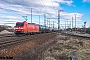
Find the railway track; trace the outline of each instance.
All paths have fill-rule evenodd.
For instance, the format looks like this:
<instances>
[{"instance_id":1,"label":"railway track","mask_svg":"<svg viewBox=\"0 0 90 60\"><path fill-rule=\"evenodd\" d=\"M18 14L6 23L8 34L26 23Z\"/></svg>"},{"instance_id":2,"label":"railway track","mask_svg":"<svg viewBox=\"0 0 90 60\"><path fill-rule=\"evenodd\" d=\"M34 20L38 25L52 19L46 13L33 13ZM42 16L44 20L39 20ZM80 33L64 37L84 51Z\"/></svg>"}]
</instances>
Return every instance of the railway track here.
<instances>
[{"instance_id":1,"label":"railway track","mask_svg":"<svg viewBox=\"0 0 90 60\"><path fill-rule=\"evenodd\" d=\"M54 37L55 36L54 33L47 33L47 34L36 34L37 35L23 36L22 38L21 37L17 37L17 38L20 38L19 40L20 42L17 41L17 43L13 43L13 42L11 42L11 44L10 45L12 44L13 45L13 44L21 43L21 42L24 42L26 40L26 41L34 41L35 40L40 46L31 48L34 50L30 50L30 52L29 53L27 52L27 53L22 53L20 56L18 55L18 57L15 58L15 60L21 59L20 60L28 60L28 59L31 59L31 60L40 60L41 58L43 58L43 52L50 46L53 45L55 43L55 41L51 41L52 42L46 43L46 44L43 44L45 42L45 40L48 40L50 37ZM83 37L71 36L71 35L67 35L67 34L61 34L69 38L73 38L73 39L79 39L79 40L82 40L84 37L82 38ZM10 46L7 43L6 46ZM85 40L87 39L88 40L89 38L85 38ZM21 39L22 41L20 41ZM8 42L8 41L5 41ZM46 37L46 36L48 36ZM26 39L24 40L24 39ZM17 39L16 39L17 40ZM12 41L12 40L11 40ZM43 41L44 41L44 42ZM0 43L1 44L1 43ZM43 45L42 45L43 44ZM5 46L4 46L5 47ZM25 54L25 55L24 55ZM14 59L13 59L14 60ZM44 59L43 60L44 60Z\"/></svg>"},{"instance_id":2,"label":"railway track","mask_svg":"<svg viewBox=\"0 0 90 60\"><path fill-rule=\"evenodd\" d=\"M86 39L84 40L90 40L90 37L84 36L75 35L73 34L61 33L61 35L64 35L70 38L82 40Z\"/></svg>"},{"instance_id":3,"label":"railway track","mask_svg":"<svg viewBox=\"0 0 90 60\"><path fill-rule=\"evenodd\" d=\"M4 40L0 40L0 49L5 48L14 44L17 44L22 42L29 41L42 38L43 37L50 35L52 33L48 33L46 34L42 34L30 35L26 36L14 37L15 38L10 37L10 38L5 40L5 37L3 38Z\"/></svg>"},{"instance_id":4,"label":"railway track","mask_svg":"<svg viewBox=\"0 0 90 60\"><path fill-rule=\"evenodd\" d=\"M28 52L30 53L25 53L20 56L18 56L18 59L19 59L23 60L21 59L26 60L30 59L33 60L43 60L41 59L45 60L43 59L44 55L44 51L49 47L55 44L56 41L54 40L50 40L48 39L54 38L55 39L56 34L50 34L52 35L47 35L48 37L45 36L40 38L40 42L39 40L38 42L39 39L37 39L38 44L39 42L39 46L38 46L32 50L30 51ZM16 60L17 60L17 58L15 59ZM44 42L43 43L43 41L44 41ZM24 55L25 54L27 55Z\"/></svg>"},{"instance_id":5,"label":"railway track","mask_svg":"<svg viewBox=\"0 0 90 60\"><path fill-rule=\"evenodd\" d=\"M40 59L40 57L38 57L38 55L41 56L44 50L45 51L45 49L47 49L49 46L54 43L54 41L51 42L43 45L43 46L39 47L39 45L41 45L46 42L50 39L53 38L54 36L56 36L56 33L36 34L37 35L23 36L22 38L21 37L16 37L20 39L16 39L14 38L14 40L11 40L10 41L8 40L8 41L0 42L0 50L1 50L0 54L1 53L0 56L8 56L9 55L9 56L13 56L14 58L13 60L15 59L16 60L20 58L22 60L22 59L27 59L27 56L28 58L36 60L37 58ZM22 54L22 55L19 56L18 53L19 52L20 55L21 50L18 49L18 50L15 50L15 51L14 50L12 50L13 46L14 45L17 46L15 44L17 44L18 45L19 42L21 47L22 46L22 44L25 44L25 42L27 43L27 42L31 42L32 41L32 42L35 42L35 45L36 47L31 47L31 50L28 51L31 51L31 53L29 52L29 56L27 52L27 55ZM10 49L7 51L8 53L5 53L5 51L2 51L5 48L5 49ZM6 48L9 47L11 44L12 48L11 49L10 48ZM10 55L10 53L9 52L12 52L13 53L13 55L12 54ZM14 53L16 53L16 55L14 56ZM32 46L32 44L28 44ZM17 53L15 51L19 51ZM17 57L14 57L17 56ZM33 49L35 49L33 50ZM35 52L33 53L33 52ZM3 54L1 55L1 54ZM24 45L23 45L24 46ZM15 48L14 49L15 49ZM17 48L16 48L17 49ZM20 48L21 49L21 48ZM10 50L11 50L11 51ZM14 52L13 52L14 51ZM5 54L4 53L5 53ZM30 57L31 56L31 57Z\"/></svg>"},{"instance_id":6,"label":"railway track","mask_svg":"<svg viewBox=\"0 0 90 60\"><path fill-rule=\"evenodd\" d=\"M17 36L13 33L11 34L0 34L0 38L9 37L13 37Z\"/></svg>"},{"instance_id":7,"label":"railway track","mask_svg":"<svg viewBox=\"0 0 90 60\"><path fill-rule=\"evenodd\" d=\"M28 41L28 37L27 40L23 39L18 40L18 39L8 41L0 42L0 49L4 48L11 45L16 44L22 42Z\"/></svg>"}]
</instances>

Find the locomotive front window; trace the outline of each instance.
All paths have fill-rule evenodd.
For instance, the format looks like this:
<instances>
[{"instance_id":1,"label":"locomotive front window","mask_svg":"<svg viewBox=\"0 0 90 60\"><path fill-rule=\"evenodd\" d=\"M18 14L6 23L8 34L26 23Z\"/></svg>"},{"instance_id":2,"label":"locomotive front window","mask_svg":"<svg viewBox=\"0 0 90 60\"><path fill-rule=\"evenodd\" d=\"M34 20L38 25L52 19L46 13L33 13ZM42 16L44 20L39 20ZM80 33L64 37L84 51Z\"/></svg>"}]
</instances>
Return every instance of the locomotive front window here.
<instances>
[{"instance_id":1,"label":"locomotive front window","mask_svg":"<svg viewBox=\"0 0 90 60\"><path fill-rule=\"evenodd\" d=\"M16 26L23 26L25 24L21 23L17 23Z\"/></svg>"}]
</instances>

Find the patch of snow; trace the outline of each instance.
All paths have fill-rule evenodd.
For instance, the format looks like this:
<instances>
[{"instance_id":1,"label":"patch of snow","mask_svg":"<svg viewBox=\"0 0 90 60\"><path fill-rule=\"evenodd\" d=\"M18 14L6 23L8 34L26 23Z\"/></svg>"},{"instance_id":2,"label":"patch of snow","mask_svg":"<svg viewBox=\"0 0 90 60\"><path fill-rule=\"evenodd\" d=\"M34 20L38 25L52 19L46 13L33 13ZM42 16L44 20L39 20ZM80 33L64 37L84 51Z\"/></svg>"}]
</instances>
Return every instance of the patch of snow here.
<instances>
[{"instance_id":1,"label":"patch of snow","mask_svg":"<svg viewBox=\"0 0 90 60\"><path fill-rule=\"evenodd\" d=\"M5 34L12 33L14 32L10 32L6 30L4 30L0 32L0 34Z\"/></svg>"}]
</instances>

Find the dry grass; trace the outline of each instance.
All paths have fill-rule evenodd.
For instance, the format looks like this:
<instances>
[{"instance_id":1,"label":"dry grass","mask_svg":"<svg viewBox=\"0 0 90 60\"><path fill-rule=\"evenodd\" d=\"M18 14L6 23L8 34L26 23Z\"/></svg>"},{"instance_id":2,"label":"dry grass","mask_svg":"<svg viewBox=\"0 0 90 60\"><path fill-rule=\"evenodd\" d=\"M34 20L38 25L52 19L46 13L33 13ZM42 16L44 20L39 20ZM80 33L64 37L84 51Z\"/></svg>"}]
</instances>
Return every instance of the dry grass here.
<instances>
[{"instance_id":1,"label":"dry grass","mask_svg":"<svg viewBox=\"0 0 90 60\"><path fill-rule=\"evenodd\" d=\"M23 44L20 44L16 46L11 47L11 48L0 50L0 56L14 56L21 55L19 54L25 51L28 51L32 48L36 47L38 45L37 42L36 42L30 41L32 42L27 42Z\"/></svg>"},{"instance_id":2,"label":"dry grass","mask_svg":"<svg viewBox=\"0 0 90 60\"><path fill-rule=\"evenodd\" d=\"M70 60L71 58L70 52L72 51L76 51L77 53L77 57L78 55L79 60L90 60L90 41L86 40L70 39L71 38L67 39L69 38L64 36L65 37L60 36L62 37L58 36L57 38L57 42L55 46L51 47L48 49L47 50L44 55L47 57L49 56L49 58L52 57L50 58L54 58L51 60L55 59L53 60L57 59L55 60L64 60L62 59L66 60ZM48 59L46 59L46 60L50 60Z\"/></svg>"}]
</instances>

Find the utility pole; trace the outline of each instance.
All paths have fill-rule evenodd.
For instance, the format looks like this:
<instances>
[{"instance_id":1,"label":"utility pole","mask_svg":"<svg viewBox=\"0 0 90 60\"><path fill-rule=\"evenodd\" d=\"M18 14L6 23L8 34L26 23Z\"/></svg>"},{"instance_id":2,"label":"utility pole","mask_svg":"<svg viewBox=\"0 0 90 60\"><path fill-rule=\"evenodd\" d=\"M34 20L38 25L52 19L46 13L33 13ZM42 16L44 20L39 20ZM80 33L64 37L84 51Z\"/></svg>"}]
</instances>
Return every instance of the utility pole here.
<instances>
[{"instance_id":1,"label":"utility pole","mask_svg":"<svg viewBox=\"0 0 90 60\"><path fill-rule=\"evenodd\" d=\"M71 24L72 25L70 20L70 31L72 31L71 28L72 30L71 26L72 28Z\"/></svg>"},{"instance_id":2,"label":"utility pole","mask_svg":"<svg viewBox=\"0 0 90 60\"><path fill-rule=\"evenodd\" d=\"M60 30L60 10L58 10L58 34Z\"/></svg>"},{"instance_id":3,"label":"utility pole","mask_svg":"<svg viewBox=\"0 0 90 60\"><path fill-rule=\"evenodd\" d=\"M84 31L86 35L86 22L84 22Z\"/></svg>"},{"instance_id":4,"label":"utility pole","mask_svg":"<svg viewBox=\"0 0 90 60\"><path fill-rule=\"evenodd\" d=\"M32 7L31 9L31 24L32 22Z\"/></svg>"},{"instance_id":5,"label":"utility pole","mask_svg":"<svg viewBox=\"0 0 90 60\"><path fill-rule=\"evenodd\" d=\"M71 21L67 21L70 23L68 24L70 29L71 29Z\"/></svg>"},{"instance_id":6,"label":"utility pole","mask_svg":"<svg viewBox=\"0 0 90 60\"><path fill-rule=\"evenodd\" d=\"M45 31L43 32L46 32L46 15L44 13L44 21Z\"/></svg>"},{"instance_id":7,"label":"utility pole","mask_svg":"<svg viewBox=\"0 0 90 60\"><path fill-rule=\"evenodd\" d=\"M78 14L74 14L75 16L75 32L76 30L76 15Z\"/></svg>"},{"instance_id":8,"label":"utility pole","mask_svg":"<svg viewBox=\"0 0 90 60\"><path fill-rule=\"evenodd\" d=\"M47 21L47 27L48 25L48 19Z\"/></svg>"},{"instance_id":9,"label":"utility pole","mask_svg":"<svg viewBox=\"0 0 90 60\"><path fill-rule=\"evenodd\" d=\"M65 31L66 29L66 20L65 22Z\"/></svg>"},{"instance_id":10,"label":"utility pole","mask_svg":"<svg viewBox=\"0 0 90 60\"><path fill-rule=\"evenodd\" d=\"M67 20L67 30L68 28L68 18Z\"/></svg>"},{"instance_id":11,"label":"utility pole","mask_svg":"<svg viewBox=\"0 0 90 60\"><path fill-rule=\"evenodd\" d=\"M46 27L46 15L44 13L44 24Z\"/></svg>"},{"instance_id":12,"label":"utility pole","mask_svg":"<svg viewBox=\"0 0 90 60\"><path fill-rule=\"evenodd\" d=\"M40 14L39 16L39 26L40 24Z\"/></svg>"},{"instance_id":13,"label":"utility pole","mask_svg":"<svg viewBox=\"0 0 90 60\"><path fill-rule=\"evenodd\" d=\"M54 28L54 20L53 22L53 30Z\"/></svg>"},{"instance_id":14,"label":"utility pole","mask_svg":"<svg viewBox=\"0 0 90 60\"><path fill-rule=\"evenodd\" d=\"M72 32L73 30L73 16L72 18Z\"/></svg>"},{"instance_id":15,"label":"utility pole","mask_svg":"<svg viewBox=\"0 0 90 60\"><path fill-rule=\"evenodd\" d=\"M49 29L50 27L50 18L49 20Z\"/></svg>"},{"instance_id":16,"label":"utility pole","mask_svg":"<svg viewBox=\"0 0 90 60\"><path fill-rule=\"evenodd\" d=\"M58 34L60 30L60 11L64 11L62 10L58 10Z\"/></svg>"}]
</instances>

